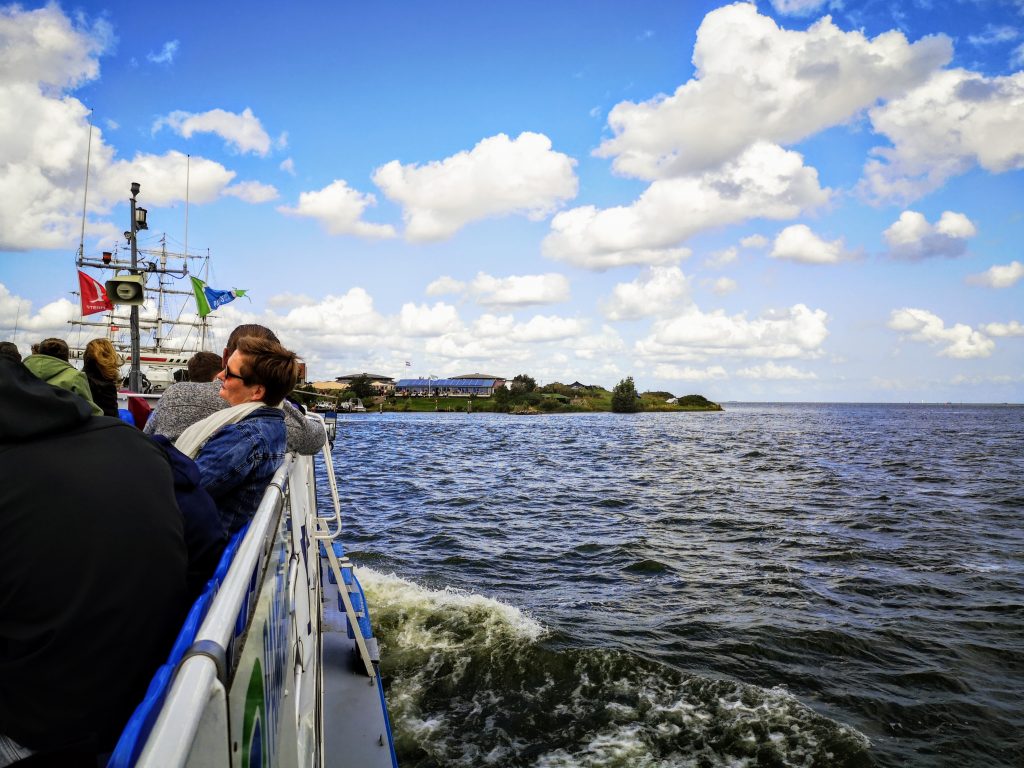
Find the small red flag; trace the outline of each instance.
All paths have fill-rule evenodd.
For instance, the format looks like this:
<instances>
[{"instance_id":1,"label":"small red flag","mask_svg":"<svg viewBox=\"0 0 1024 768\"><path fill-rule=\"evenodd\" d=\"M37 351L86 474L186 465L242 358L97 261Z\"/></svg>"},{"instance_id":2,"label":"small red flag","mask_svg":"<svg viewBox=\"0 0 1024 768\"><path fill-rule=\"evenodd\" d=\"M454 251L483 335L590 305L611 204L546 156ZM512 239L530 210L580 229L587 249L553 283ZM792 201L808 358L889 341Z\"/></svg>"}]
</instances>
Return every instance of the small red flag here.
<instances>
[{"instance_id":1,"label":"small red flag","mask_svg":"<svg viewBox=\"0 0 1024 768\"><path fill-rule=\"evenodd\" d=\"M114 309L106 293L104 286L80 270L78 272L79 277L82 311L82 316Z\"/></svg>"}]
</instances>

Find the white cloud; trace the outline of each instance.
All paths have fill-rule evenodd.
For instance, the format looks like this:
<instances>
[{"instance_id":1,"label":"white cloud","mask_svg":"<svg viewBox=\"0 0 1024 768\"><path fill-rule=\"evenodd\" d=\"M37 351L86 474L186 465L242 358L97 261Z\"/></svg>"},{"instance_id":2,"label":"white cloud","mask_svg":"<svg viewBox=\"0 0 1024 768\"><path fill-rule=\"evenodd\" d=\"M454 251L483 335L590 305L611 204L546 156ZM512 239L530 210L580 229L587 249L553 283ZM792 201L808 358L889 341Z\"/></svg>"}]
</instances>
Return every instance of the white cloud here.
<instances>
[{"instance_id":1,"label":"white cloud","mask_svg":"<svg viewBox=\"0 0 1024 768\"><path fill-rule=\"evenodd\" d=\"M973 330L970 326L959 323L947 329L943 320L930 311L913 308L903 308L892 311L888 325L892 329L900 332L913 340L943 346L940 355L961 359L987 357L991 354L995 346L993 341L980 332Z\"/></svg>"},{"instance_id":2,"label":"white cloud","mask_svg":"<svg viewBox=\"0 0 1024 768\"><path fill-rule=\"evenodd\" d=\"M157 131L166 126L187 139L198 133L212 133L219 136L237 151L242 153L251 152L261 156L267 156L272 142L263 127L260 121L248 107L240 114L229 112L219 108L202 113L191 113L183 111L176 111L154 122L153 130Z\"/></svg>"},{"instance_id":3,"label":"white cloud","mask_svg":"<svg viewBox=\"0 0 1024 768\"><path fill-rule=\"evenodd\" d=\"M518 324L512 329L511 336L512 340L526 343L558 341L575 337L584 332L587 322L578 319L553 316L536 315L526 322Z\"/></svg>"},{"instance_id":4,"label":"white cloud","mask_svg":"<svg viewBox=\"0 0 1024 768\"><path fill-rule=\"evenodd\" d=\"M615 135L603 143L595 154L612 158L616 172L645 179L664 178L713 168L738 155L757 140L790 145L831 126L845 122L880 99L892 98L919 84L952 57L951 41L942 36L927 37L911 45L900 32L890 31L870 40L859 31L843 32L826 16L804 32L780 29L770 17L759 15L754 4L736 3L708 13L699 28L693 54L695 76L669 96L662 95L644 103L622 102L612 109L607 120Z\"/></svg>"},{"instance_id":5,"label":"white cloud","mask_svg":"<svg viewBox=\"0 0 1024 768\"><path fill-rule=\"evenodd\" d=\"M710 282L710 287L713 292L718 295L725 295L734 291L737 289L738 285L736 281L727 277L720 277Z\"/></svg>"},{"instance_id":6,"label":"white cloud","mask_svg":"<svg viewBox=\"0 0 1024 768\"><path fill-rule=\"evenodd\" d=\"M962 69L940 71L923 85L869 112L875 130L888 138L894 146L872 149L877 158L866 162L863 188L867 194L879 200L909 201L942 186L947 179L965 172L977 165L994 174L1024 168L1024 131L1019 130L1024 121L1024 71L1009 76L990 78Z\"/></svg>"},{"instance_id":7,"label":"white cloud","mask_svg":"<svg viewBox=\"0 0 1024 768\"><path fill-rule=\"evenodd\" d=\"M777 13L798 16L807 16L816 12L825 6L830 0L771 0L771 4Z\"/></svg>"},{"instance_id":8,"label":"white cloud","mask_svg":"<svg viewBox=\"0 0 1024 768\"><path fill-rule=\"evenodd\" d=\"M736 371L736 375L743 378L766 380L807 380L816 379L817 375L812 372L802 371L792 366L786 365L779 365L769 360L766 364L744 368Z\"/></svg>"},{"instance_id":9,"label":"white cloud","mask_svg":"<svg viewBox=\"0 0 1024 768\"><path fill-rule=\"evenodd\" d=\"M815 264L833 264L838 263L848 257L841 238L830 242L822 239L804 224L788 226L777 235L770 256L773 258Z\"/></svg>"},{"instance_id":10,"label":"white cloud","mask_svg":"<svg viewBox=\"0 0 1024 768\"><path fill-rule=\"evenodd\" d=\"M318 221L331 235L352 235L368 238L388 238L397 236L392 225L374 224L360 220L367 208L376 204L375 195L361 193L347 185L344 180L336 180L321 190L301 193L298 205L293 208L282 206L277 210L285 214L312 218Z\"/></svg>"},{"instance_id":11,"label":"white cloud","mask_svg":"<svg viewBox=\"0 0 1024 768\"><path fill-rule=\"evenodd\" d=\"M243 181L230 186L224 189L223 194L229 196L237 197L246 202L255 204L267 202L278 198L278 191L274 186L265 184L255 181Z\"/></svg>"},{"instance_id":12,"label":"white cloud","mask_svg":"<svg viewBox=\"0 0 1024 768\"><path fill-rule=\"evenodd\" d=\"M740 244L743 248L752 249L758 249L765 248L770 242L768 238L762 235L756 234L741 239Z\"/></svg>"},{"instance_id":13,"label":"white cloud","mask_svg":"<svg viewBox=\"0 0 1024 768\"><path fill-rule=\"evenodd\" d=\"M726 379L728 375L722 366L710 366L702 369L687 366L683 367L671 364L662 363L655 366L653 376L658 379L692 381L706 381Z\"/></svg>"},{"instance_id":14,"label":"white cloud","mask_svg":"<svg viewBox=\"0 0 1024 768\"><path fill-rule=\"evenodd\" d=\"M89 28L80 20L76 25L53 3L37 10L27 11L18 5L9 5L0 9L0 85L7 87L13 85L32 86L43 85L60 90L71 89L94 79L99 75L98 57L108 49L114 40L112 28L106 21L98 20ZM19 126L23 131L25 127L19 120Z\"/></svg>"},{"instance_id":15,"label":"white cloud","mask_svg":"<svg viewBox=\"0 0 1024 768\"><path fill-rule=\"evenodd\" d=\"M721 269L737 260L739 253L737 247L731 247L721 251L715 252L704 262L705 266L715 269Z\"/></svg>"},{"instance_id":16,"label":"white cloud","mask_svg":"<svg viewBox=\"0 0 1024 768\"><path fill-rule=\"evenodd\" d=\"M451 236L468 223L488 217L522 212L532 219L540 219L554 211L562 201L575 197L578 183L574 171L575 160L552 150L551 140L542 134L525 132L512 141L504 133L481 140L473 149L421 166L417 164L403 165L396 160L377 168L372 179L388 198L402 205L407 239L414 241L440 240Z\"/></svg>"},{"instance_id":17,"label":"white cloud","mask_svg":"<svg viewBox=\"0 0 1024 768\"><path fill-rule=\"evenodd\" d=\"M827 323L828 315L822 310L812 310L801 303L788 309L768 312L751 321L743 314L728 316L721 310L705 313L695 306L690 306L676 317L655 323L649 336L637 343L636 347L639 354L644 357L669 360L700 359L713 356L780 358L795 357L815 357L821 354L821 347L828 335Z\"/></svg>"},{"instance_id":18,"label":"white cloud","mask_svg":"<svg viewBox=\"0 0 1024 768\"><path fill-rule=\"evenodd\" d=\"M634 281L617 284L614 288L611 298L601 303L601 309L605 317L610 320L629 320L664 314L688 302L689 281L678 267L669 267L652 267L642 272Z\"/></svg>"},{"instance_id":19,"label":"white cloud","mask_svg":"<svg viewBox=\"0 0 1024 768\"><path fill-rule=\"evenodd\" d=\"M1024 264L1015 260L1006 265L994 265L984 272L968 276L966 280L970 283L998 289L1011 287L1024 278Z\"/></svg>"},{"instance_id":20,"label":"white cloud","mask_svg":"<svg viewBox=\"0 0 1024 768\"><path fill-rule=\"evenodd\" d=\"M427 296L436 296L450 294L460 294L465 290L466 284L449 276L442 276L430 283L426 289Z\"/></svg>"},{"instance_id":21,"label":"white cloud","mask_svg":"<svg viewBox=\"0 0 1024 768\"><path fill-rule=\"evenodd\" d=\"M150 52L146 57L148 61L158 64L172 64L179 48L179 40L172 40L164 43L159 53Z\"/></svg>"},{"instance_id":22,"label":"white cloud","mask_svg":"<svg viewBox=\"0 0 1024 768\"><path fill-rule=\"evenodd\" d=\"M990 323L980 327L986 334L996 337L1013 337L1024 336L1024 325L1018 321L1014 320L1007 323Z\"/></svg>"},{"instance_id":23,"label":"white cloud","mask_svg":"<svg viewBox=\"0 0 1024 768\"><path fill-rule=\"evenodd\" d=\"M295 167L293 158L289 157L280 163L279 169L292 176L296 175Z\"/></svg>"},{"instance_id":24,"label":"white cloud","mask_svg":"<svg viewBox=\"0 0 1024 768\"><path fill-rule=\"evenodd\" d=\"M18 335L16 341L23 356L28 356L30 344L51 336L68 338L68 321L81 315L79 306L66 299L61 299L48 303L35 312L31 301L12 294L5 284L0 283L0 336L5 340L14 340L15 327Z\"/></svg>"},{"instance_id":25,"label":"white cloud","mask_svg":"<svg viewBox=\"0 0 1024 768\"><path fill-rule=\"evenodd\" d=\"M883 235L890 248L890 255L894 258L908 260L917 260L933 257L944 257L951 258L963 255L967 249L967 239L975 236L978 232L975 226L965 214L945 211L934 226L928 223L924 215L915 211L907 210L902 213L897 221L884 231Z\"/></svg>"},{"instance_id":26,"label":"white cloud","mask_svg":"<svg viewBox=\"0 0 1024 768\"><path fill-rule=\"evenodd\" d=\"M677 260L682 255L673 246L700 231L735 223L751 218L783 219L792 218L827 201L830 193L819 186L817 170L804 165L800 154L770 144L756 143L721 169L696 176L655 181L632 205L599 210L593 206L578 207L556 215L542 246L545 255L583 267L597 270L629 264L664 264Z\"/></svg>"},{"instance_id":27,"label":"white cloud","mask_svg":"<svg viewBox=\"0 0 1024 768\"><path fill-rule=\"evenodd\" d=\"M415 337L432 337L459 331L463 328L456 309L452 306L442 302L438 302L431 306L407 303L402 306L399 316L400 329L405 335Z\"/></svg>"},{"instance_id":28,"label":"white cloud","mask_svg":"<svg viewBox=\"0 0 1024 768\"><path fill-rule=\"evenodd\" d=\"M281 308L315 304L317 300L306 294L281 293L270 297L267 301L267 305L272 308Z\"/></svg>"},{"instance_id":29,"label":"white cloud","mask_svg":"<svg viewBox=\"0 0 1024 768\"><path fill-rule=\"evenodd\" d=\"M1021 44L1014 49L1010 57L1010 64L1014 67L1024 67L1024 44Z\"/></svg>"},{"instance_id":30,"label":"white cloud","mask_svg":"<svg viewBox=\"0 0 1024 768\"><path fill-rule=\"evenodd\" d=\"M308 304L296 307L282 316L274 316L274 328L301 335L305 344L315 343L316 337L325 336L335 338L342 335L356 343L356 337L381 335L388 325L384 317L374 310L372 297L363 288L353 287L341 296L328 295L317 304Z\"/></svg>"},{"instance_id":31,"label":"white cloud","mask_svg":"<svg viewBox=\"0 0 1024 768\"><path fill-rule=\"evenodd\" d=\"M568 279L563 275L555 273L515 276L500 278L479 272L468 288L479 305L500 308L509 308L565 302L570 299L570 285Z\"/></svg>"},{"instance_id":32,"label":"white cloud","mask_svg":"<svg viewBox=\"0 0 1024 768\"><path fill-rule=\"evenodd\" d=\"M1007 25L996 25L989 23L981 34L968 36L968 40L972 45L979 46L985 46L994 45L1015 40L1020 36L1020 33L1015 27Z\"/></svg>"}]
</instances>

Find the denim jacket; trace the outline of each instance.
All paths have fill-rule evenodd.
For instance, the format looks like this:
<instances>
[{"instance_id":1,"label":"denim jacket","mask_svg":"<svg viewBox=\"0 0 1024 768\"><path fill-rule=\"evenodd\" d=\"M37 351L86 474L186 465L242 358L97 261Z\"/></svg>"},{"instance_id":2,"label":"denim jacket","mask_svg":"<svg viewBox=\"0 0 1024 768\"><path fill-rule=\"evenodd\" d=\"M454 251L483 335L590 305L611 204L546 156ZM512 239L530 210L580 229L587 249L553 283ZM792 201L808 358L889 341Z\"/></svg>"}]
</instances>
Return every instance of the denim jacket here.
<instances>
[{"instance_id":1,"label":"denim jacket","mask_svg":"<svg viewBox=\"0 0 1024 768\"><path fill-rule=\"evenodd\" d=\"M283 462L286 449L286 431L283 412L278 408L263 407L255 410L239 422L222 427L204 445L195 460L202 476L202 485L213 498L229 535L234 533L252 518L273 475Z\"/></svg>"}]
</instances>

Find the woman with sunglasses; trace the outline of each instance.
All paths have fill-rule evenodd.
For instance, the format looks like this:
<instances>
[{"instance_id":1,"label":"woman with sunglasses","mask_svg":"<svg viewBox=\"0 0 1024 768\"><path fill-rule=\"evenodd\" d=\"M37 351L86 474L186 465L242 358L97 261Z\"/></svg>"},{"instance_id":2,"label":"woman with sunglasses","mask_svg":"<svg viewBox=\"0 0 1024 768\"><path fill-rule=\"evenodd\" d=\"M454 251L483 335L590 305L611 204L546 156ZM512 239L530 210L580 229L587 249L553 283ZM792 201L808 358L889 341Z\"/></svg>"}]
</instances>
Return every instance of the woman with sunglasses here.
<instances>
[{"instance_id":1,"label":"woman with sunglasses","mask_svg":"<svg viewBox=\"0 0 1024 768\"><path fill-rule=\"evenodd\" d=\"M195 460L202 478L202 485L215 501L228 536L239 529L254 515L270 479L283 461L286 450L286 431L281 402L295 386L299 369L296 355L274 341L251 337L242 337L217 378L221 383L220 395L230 407L216 412L185 430L174 443L178 449Z\"/></svg>"}]
</instances>

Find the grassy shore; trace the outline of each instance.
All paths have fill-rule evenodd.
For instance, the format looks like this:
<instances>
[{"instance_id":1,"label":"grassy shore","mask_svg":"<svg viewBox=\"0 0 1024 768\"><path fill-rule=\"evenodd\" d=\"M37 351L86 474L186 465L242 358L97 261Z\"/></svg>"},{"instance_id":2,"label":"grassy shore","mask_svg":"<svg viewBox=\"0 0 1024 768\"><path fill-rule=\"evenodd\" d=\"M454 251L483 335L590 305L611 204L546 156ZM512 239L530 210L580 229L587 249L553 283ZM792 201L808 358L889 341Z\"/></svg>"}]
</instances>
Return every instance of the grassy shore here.
<instances>
[{"instance_id":1,"label":"grassy shore","mask_svg":"<svg viewBox=\"0 0 1024 768\"><path fill-rule=\"evenodd\" d=\"M505 412L515 414L545 414L599 412L611 412L611 392L602 389L593 388L571 396L537 392L533 392L511 398L505 403L492 398L446 397L383 397L366 398L362 401L368 412L472 412L476 413ZM678 404L665 403L667 393L643 393L640 397L641 403L640 412L722 411L722 407L698 395L685 396Z\"/></svg>"}]
</instances>

